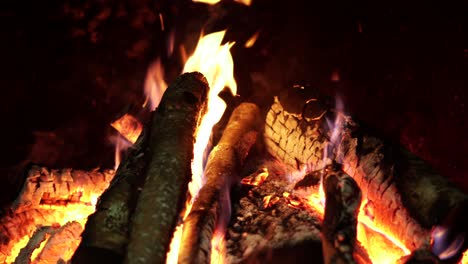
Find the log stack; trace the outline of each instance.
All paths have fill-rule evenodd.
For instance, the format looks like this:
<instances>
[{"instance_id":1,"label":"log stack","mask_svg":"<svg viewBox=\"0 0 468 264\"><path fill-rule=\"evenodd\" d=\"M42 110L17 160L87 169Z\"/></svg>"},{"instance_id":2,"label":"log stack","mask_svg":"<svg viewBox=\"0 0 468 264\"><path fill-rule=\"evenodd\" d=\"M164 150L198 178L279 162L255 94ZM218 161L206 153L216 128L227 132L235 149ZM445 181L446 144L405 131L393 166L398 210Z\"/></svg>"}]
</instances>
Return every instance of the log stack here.
<instances>
[{"instance_id":1,"label":"log stack","mask_svg":"<svg viewBox=\"0 0 468 264\"><path fill-rule=\"evenodd\" d=\"M355 122L352 117L334 108L330 100L310 90L293 88L276 98L267 115L265 129L265 143L270 154L293 169L322 167L334 160L343 164L345 172L357 182L374 214L374 220L380 227L396 236L412 251L430 246L430 227L437 225L442 225L451 212L459 212L461 208L467 209L468 196L443 177L434 172L430 166L398 145L383 140L367 129ZM467 219L463 214L459 213L455 219Z\"/></svg>"}]
</instances>

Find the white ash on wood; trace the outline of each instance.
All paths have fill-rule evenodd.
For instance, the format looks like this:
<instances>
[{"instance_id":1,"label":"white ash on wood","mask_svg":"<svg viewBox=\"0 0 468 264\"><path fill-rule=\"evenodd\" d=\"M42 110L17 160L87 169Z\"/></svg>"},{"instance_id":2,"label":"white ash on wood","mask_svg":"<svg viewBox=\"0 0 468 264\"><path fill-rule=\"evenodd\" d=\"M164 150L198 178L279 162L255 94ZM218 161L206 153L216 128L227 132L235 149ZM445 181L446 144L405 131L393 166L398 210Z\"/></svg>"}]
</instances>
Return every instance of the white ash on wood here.
<instances>
[{"instance_id":1,"label":"white ash on wood","mask_svg":"<svg viewBox=\"0 0 468 264\"><path fill-rule=\"evenodd\" d=\"M276 97L267 116L264 136L267 149L274 157L295 169L299 167L319 168L335 159L344 165L344 171L357 182L374 213L374 220L378 226L383 227L403 242L409 250L413 250L429 246L431 226L442 224L451 211L464 207L466 210L468 196L432 170L430 166L401 148L377 137L370 131L357 124L350 116L333 109L327 100L321 100L313 91L292 89L286 91L284 95ZM338 115L342 120L333 125ZM463 219L463 215L458 216Z\"/></svg>"}]
</instances>

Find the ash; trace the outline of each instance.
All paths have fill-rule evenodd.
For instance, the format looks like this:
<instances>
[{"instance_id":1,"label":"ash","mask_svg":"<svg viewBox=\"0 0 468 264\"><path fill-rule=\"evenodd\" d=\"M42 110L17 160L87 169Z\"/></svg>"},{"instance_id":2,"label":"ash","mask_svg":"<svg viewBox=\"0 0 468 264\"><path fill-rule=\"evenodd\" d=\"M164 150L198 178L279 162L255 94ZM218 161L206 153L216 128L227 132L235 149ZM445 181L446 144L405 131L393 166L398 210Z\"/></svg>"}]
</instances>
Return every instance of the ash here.
<instances>
[{"instance_id":1,"label":"ash","mask_svg":"<svg viewBox=\"0 0 468 264\"><path fill-rule=\"evenodd\" d=\"M284 263L284 261L291 261L298 263L321 260L320 227L320 219L318 214L294 199L293 190L294 184L287 175L282 167L272 161L264 163L269 172L269 177L257 186L242 185L234 193L232 216L226 234L227 263Z\"/></svg>"}]
</instances>

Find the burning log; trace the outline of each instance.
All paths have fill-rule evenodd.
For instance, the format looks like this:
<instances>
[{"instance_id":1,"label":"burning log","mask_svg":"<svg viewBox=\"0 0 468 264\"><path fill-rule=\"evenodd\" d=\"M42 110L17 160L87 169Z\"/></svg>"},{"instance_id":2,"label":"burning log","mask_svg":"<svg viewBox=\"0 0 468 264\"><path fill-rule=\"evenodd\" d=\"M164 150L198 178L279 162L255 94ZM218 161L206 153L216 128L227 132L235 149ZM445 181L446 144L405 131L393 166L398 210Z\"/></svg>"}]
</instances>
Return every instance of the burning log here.
<instances>
[{"instance_id":1,"label":"burning log","mask_svg":"<svg viewBox=\"0 0 468 264\"><path fill-rule=\"evenodd\" d=\"M238 172L252 145L255 143L257 134L260 129L260 111L256 105L249 103L243 103L234 110L220 140L211 152L208 158L205 170L206 183L201 189L194 203L190 213L184 222L183 234L181 246L179 254L179 263L209 263L211 254L211 243L215 229L220 227L221 224L227 224L230 216L230 191L232 184L239 181Z\"/></svg>"},{"instance_id":2,"label":"burning log","mask_svg":"<svg viewBox=\"0 0 468 264\"><path fill-rule=\"evenodd\" d=\"M59 228L52 233L50 237L47 241L44 247L37 257L32 263L56 263L65 262L69 260L72 256L78 246L80 239L80 235L83 230L83 228L81 224L75 221L71 221L64 225Z\"/></svg>"},{"instance_id":3,"label":"burning log","mask_svg":"<svg viewBox=\"0 0 468 264\"><path fill-rule=\"evenodd\" d=\"M335 168L326 169L326 174L323 179L323 183L326 200L325 212L322 229L323 238L322 242L325 264L344 263L357 263L353 255L355 251L357 228L357 219L361 202L361 192L356 182L350 176Z\"/></svg>"},{"instance_id":4,"label":"burning log","mask_svg":"<svg viewBox=\"0 0 468 264\"><path fill-rule=\"evenodd\" d=\"M135 208L139 188L144 180L142 176L147 163L147 144L148 142L147 129L145 129L137 140L135 145L128 150L127 157L120 165L108 189L103 193L98 202L96 207L96 211L89 217L82 235L82 241L72 259L73 263L99 263L105 260L115 259L121 261L125 254L129 236L128 229L130 222L130 217Z\"/></svg>"},{"instance_id":5,"label":"burning log","mask_svg":"<svg viewBox=\"0 0 468 264\"><path fill-rule=\"evenodd\" d=\"M308 97L305 90L289 90L290 95L276 98L266 118L265 137L267 149L273 156L294 168L302 167L319 168L331 162L333 156L344 165L344 171L353 177L360 187L367 200L367 205L373 213L372 217L377 226L392 234L411 250L428 246L430 239L429 227L441 224L450 212L461 207L467 209L467 195L431 170L429 166L413 155L374 136L354 122L350 116L332 110L326 102L315 99L303 100ZM331 129L326 117L336 117L335 128Z\"/></svg>"},{"instance_id":6,"label":"burning log","mask_svg":"<svg viewBox=\"0 0 468 264\"><path fill-rule=\"evenodd\" d=\"M149 150L148 165L144 186L138 198L136 208L132 218L130 237L125 263L164 263L170 242L180 214L186 200L187 187L191 177L191 168L190 164L193 157L193 147L195 132L198 126L199 121L205 110L207 99L208 83L201 73L195 72L181 75L173 82L163 95L160 105L153 114L148 146Z\"/></svg>"},{"instance_id":7,"label":"burning log","mask_svg":"<svg viewBox=\"0 0 468 264\"><path fill-rule=\"evenodd\" d=\"M107 187L114 175L114 171L109 170L105 170L101 172L97 170L87 171L67 169L57 170L52 170L34 165L27 173L27 177L18 197L13 203L11 208L14 212L19 213L28 210L40 207L47 204L52 205L63 203L86 203L90 204L96 200L99 194L103 192Z\"/></svg>"}]
</instances>

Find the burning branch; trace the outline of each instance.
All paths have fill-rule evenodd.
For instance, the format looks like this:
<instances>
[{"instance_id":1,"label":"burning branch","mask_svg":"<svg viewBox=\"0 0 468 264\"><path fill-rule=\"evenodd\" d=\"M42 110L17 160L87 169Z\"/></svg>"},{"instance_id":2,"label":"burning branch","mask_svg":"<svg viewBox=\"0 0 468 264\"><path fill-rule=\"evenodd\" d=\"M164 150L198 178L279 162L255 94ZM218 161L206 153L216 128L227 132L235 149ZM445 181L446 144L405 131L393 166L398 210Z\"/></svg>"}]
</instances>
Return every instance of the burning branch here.
<instances>
[{"instance_id":1,"label":"burning branch","mask_svg":"<svg viewBox=\"0 0 468 264\"><path fill-rule=\"evenodd\" d=\"M260 111L256 105L248 103L243 103L234 110L228 123L218 144L210 153L205 170L206 183L201 189L194 203L190 213L184 223L183 235L181 247L179 254L179 263L209 263L214 230L229 221L230 211L230 189L232 184L238 181L237 176L237 171L241 166L251 147L255 143L257 134L260 128Z\"/></svg>"},{"instance_id":2,"label":"burning branch","mask_svg":"<svg viewBox=\"0 0 468 264\"><path fill-rule=\"evenodd\" d=\"M191 178L190 164L193 157L193 145L195 132L201 116L205 111L208 89L208 84L202 74L194 72L181 75L170 86L165 93L159 106L153 114L151 131L148 144L149 152L149 161L144 186L138 198L136 209L132 217L130 237L125 262L130 263L137 261L141 263L163 263L180 213L186 200L187 185Z\"/></svg>"}]
</instances>

